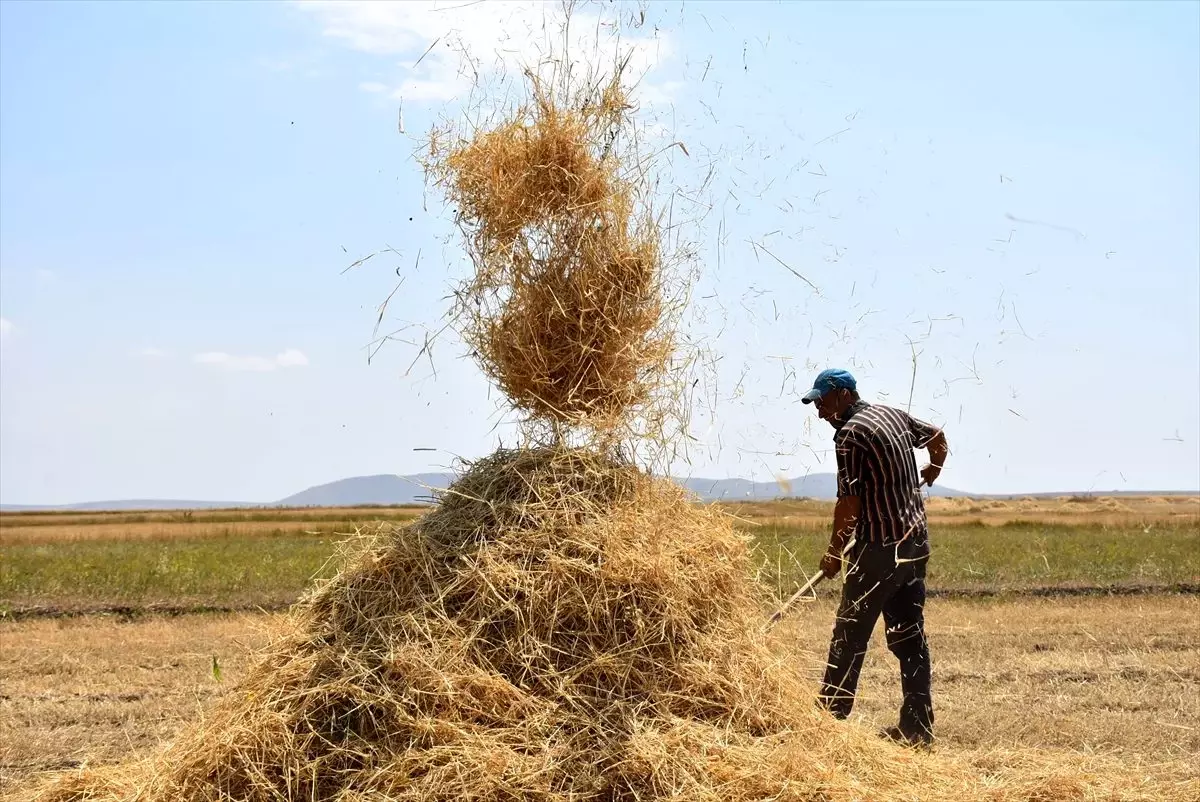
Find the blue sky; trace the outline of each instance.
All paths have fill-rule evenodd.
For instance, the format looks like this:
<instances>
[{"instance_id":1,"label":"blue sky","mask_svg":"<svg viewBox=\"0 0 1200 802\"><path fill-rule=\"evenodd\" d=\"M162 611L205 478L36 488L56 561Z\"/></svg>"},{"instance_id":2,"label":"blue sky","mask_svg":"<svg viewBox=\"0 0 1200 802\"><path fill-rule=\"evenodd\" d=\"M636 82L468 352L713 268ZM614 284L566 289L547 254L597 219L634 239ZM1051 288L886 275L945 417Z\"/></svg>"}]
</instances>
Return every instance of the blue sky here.
<instances>
[{"instance_id":1,"label":"blue sky","mask_svg":"<svg viewBox=\"0 0 1200 802\"><path fill-rule=\"evenodd\" d=\"M907 406L946 428L953 452L942 482L978 492L1200 488L1200 5L1193 3L719 3L655 4L623 41L636 48L648 134L685 142L659 164L668 180L693 189L713 170L689 221L701 268L689 333L709 351L693 422L696 441L677 473L764 479L831 469L829 432L797 398L823 366L850 366L868 398ZM411 367L417 348L393 342L366 363L377 306L403 276L383 328L439 329L448 286L465 268L444 207L426 188L412 152L438 115L456 114L466 90L451 41L490 68L538 56L556 6L443 3L8 3L0 7L0 499L9 504L137 497L269 500L342 476L438 470L515 438L498 398L452 338ZM599 7L581 5L574 30L593 30ZM350 262L386 247L395 249L343 274ZM819 287L818 294L767 254L767 250Z\"/></svg>"}]
</instances>

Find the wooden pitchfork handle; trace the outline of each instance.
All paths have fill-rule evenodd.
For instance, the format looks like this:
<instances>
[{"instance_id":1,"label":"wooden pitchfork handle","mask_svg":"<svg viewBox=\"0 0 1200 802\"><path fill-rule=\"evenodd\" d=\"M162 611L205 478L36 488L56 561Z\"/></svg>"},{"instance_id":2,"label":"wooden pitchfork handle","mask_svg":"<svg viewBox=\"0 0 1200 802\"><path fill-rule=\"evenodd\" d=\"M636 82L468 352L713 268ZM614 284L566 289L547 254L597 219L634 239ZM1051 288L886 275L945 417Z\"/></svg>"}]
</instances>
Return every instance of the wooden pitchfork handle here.
<instances>
[{"instance_id":1,"label":"wooden pitchfork handle","mask_svg":"<svg viewBox=\"0 0 1200 802\"><path fill-rule=\"evenodd\" d=\"M818 569L818 572L795 593L785 601L770 617L762 629L764 634L770 631L796 603L799 599L813 592L815 588L825 577L824 572ZM856 539L851 537L841 552L843 561L855 544Z\"/></svg>"}]
</instances>

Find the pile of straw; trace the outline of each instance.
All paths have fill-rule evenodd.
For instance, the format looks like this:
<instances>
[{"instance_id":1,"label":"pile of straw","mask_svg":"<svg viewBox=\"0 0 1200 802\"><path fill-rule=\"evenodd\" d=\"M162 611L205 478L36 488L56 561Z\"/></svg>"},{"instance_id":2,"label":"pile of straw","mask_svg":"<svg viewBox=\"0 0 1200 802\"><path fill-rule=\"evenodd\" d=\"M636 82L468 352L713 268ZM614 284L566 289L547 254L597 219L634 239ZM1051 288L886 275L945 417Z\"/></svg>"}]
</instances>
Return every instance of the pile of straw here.
<instances>
[{"instance_id":1,"label":"pile of straw","mask_svg":"<svg viewBox=\"0 0 1200 802\"><path fill-rule=\"evenodd\" d=\"M759 634L764 599L752 579L746 540L719 511L693 503L678 486L594 450L535 449L502 452L478 462L447 491L439 507L417 523L383 531L372 545L292 611L289 628L199 727L141 766L86 771L63 778L41 800L238 801L528 800L592 802L619 800L1066 800L1092 798L1087 777L1030 771L981 779L977 769L896 747L816 710L792 660L781 661ZM1183 798L1170 788L1115 787L1126 799Z\"/></svg>"},{"instance_id":2,"label":"pile of straw","mask_svg":"<svg viewBox=\"0 0 1200 802\"><path fill-rule=\"evenodd\" d=\"M595 90L563 98L532 77L530 99L494 128L467 136L444 131L432 137L427 170L454 207L474 272L457 290L460 330L486 375L495 381L514 407L530 418L597 431L612 430L650 403L664 379L673 344L657 226L634 169L623 166L614 147L629 130L629 105L618 78Z\"/></svg>"}]
</instances>

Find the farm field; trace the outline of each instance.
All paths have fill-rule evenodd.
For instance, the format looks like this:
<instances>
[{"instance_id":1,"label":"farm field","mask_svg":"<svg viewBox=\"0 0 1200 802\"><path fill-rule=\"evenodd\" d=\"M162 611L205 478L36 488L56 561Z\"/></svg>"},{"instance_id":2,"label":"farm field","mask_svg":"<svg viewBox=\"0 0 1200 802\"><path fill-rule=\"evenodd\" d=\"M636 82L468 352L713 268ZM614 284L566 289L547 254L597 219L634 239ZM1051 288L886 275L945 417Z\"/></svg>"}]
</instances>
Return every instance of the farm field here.
<instances>
[{"instance_id":1,"label":"farm field","mask_svg":"<svg viewBox=\"0 0 1200 802\"><path fill-rule=\"evenodd\" d=\"M0 513L0 613L11 617L95 611L156 609L170 611L277 609L294 601L313 580L334 570L330 560L341 542L354 539L359 528L370 530L380 522L403 523L419 517L422 507L264 510L131 513ZM1062 591L1177 589L1200 585L1200 498L1182 496L1122 499L931 500L931 534L935 550L928 572L933 593L980 594ZM826 544L832 505L826 502L786 501L724 505L753 539L764 578L782 597L802 583Z\"/></svg>"},{"instance_id":2,"label":"farm field","mask_svg":"<svg viewBox=\"0 0 1200 802\"><path fill-rule=\"evenodd\" d=\"M1161 777L1196 775L1200 767L1200 600L1196 596L1149 595L1135 598L935 599L928 605L939 749L961 753L986 764L987 754L1020 747L1108 756ZM202 714L203 706L241 676L249 664L250 650L264 642L276 614L219 614L127 619L112 616L28 620L1 624L0 682L0 794L14 799L45 773L146 754ZM877 631L867 658L853 719L870 728L892 723L900 697L894 662ZM797 667L816 687L834 611L829 593L819 601L800 607L775 630L781 644L801 649Z\"/></svg>"},{"instance_id":3,"label":"farm field","mask_svg":"<svg viewBox=\"0 0 1200 802\"><path fill-rule=\"evenodd\" d=\"M1019 747L1107 755L1163 778L1200 774L1200 501L1192 497L987 501L937 498L929 504L934 548L928 609L940 746L986 763L989 752ZM15 798L42 774L144 753L200 715L204 705L243 674L253 649L265 642L281 609L295 600L314 577L331 571L338 543L372 521L406 522L421 514L421 508L367 508L352 510L271 510L128 513L22 513L0 515L0 791ZM813 569L826 537L829 503L790 501L726 505L752 538L764 579L780 595L788 593ZM815 688L825 657L837 585L821 585L816 601L799 604L774 635ZM890 723L900 697L894 664L877 630L865 668L854 718L869 727Z\"/></svg>"}]
</instances>

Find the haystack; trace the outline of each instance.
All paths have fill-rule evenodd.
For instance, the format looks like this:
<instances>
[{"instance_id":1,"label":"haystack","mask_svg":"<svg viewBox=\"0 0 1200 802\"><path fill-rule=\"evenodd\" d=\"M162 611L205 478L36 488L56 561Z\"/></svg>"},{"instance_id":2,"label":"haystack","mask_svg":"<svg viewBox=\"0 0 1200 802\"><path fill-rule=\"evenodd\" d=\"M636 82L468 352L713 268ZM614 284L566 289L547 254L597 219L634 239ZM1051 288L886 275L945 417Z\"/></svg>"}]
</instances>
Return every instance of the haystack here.
<instances>
[{"instance_id":1,"label":"haystack","mask_svg":"<svg viewBox=\"0 0 1200 802\"><path fill-rule=\"evenodd\" d=\"M456 321L481 367L528 422L548 422L561 436L567 428L582 429L593 438L620 431L633 417L651 415L654 402L673 402L659 393L673 375L667 368L673 349L676 300L668 287L671 277L663 268L658 228L640 167L624 164L618 156L631 132L629 115L632 108L617 78L596 90L562 97L531 75L530 98L494 128L481 132L441 129L431 139L427 169L455 210L473 273L457 287Z\"/></svg>"},{"instance_id":2,"label":"haystack","mask_svg":"<svg viewBox=\"0 0 1200 802\"><path fill-rule=\"evenodd\" d=\"M633 464L612 434L652 406L672 345L654 222L636 202L630 171L612 156L628 104L616 83L569 104L540 91L512 119L469 139L435 141L433 171L457 206L475 272L458 293L465 335L486 370L545 439L477 461L441 494L437 507L410 526L382 528L368 547L290 611L285 628L250 672L192 729L144 763L68 773L46 790L40 799L136 802L400 802L540 800L550 802L805 800L1059 800L1097 798L1185 799L1189 789L1112 778L1095 781L1075 769L980 769L936 755L909 752L820 712L794 658L776 651L760 634L767 598L753 577L747 540L718 509L696 504L680 487ZM566 444L571 431L584 433L582 447Z\"/></svg>"}]
</instances>

